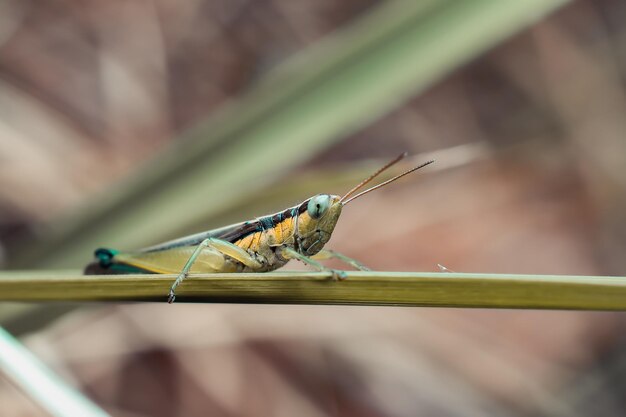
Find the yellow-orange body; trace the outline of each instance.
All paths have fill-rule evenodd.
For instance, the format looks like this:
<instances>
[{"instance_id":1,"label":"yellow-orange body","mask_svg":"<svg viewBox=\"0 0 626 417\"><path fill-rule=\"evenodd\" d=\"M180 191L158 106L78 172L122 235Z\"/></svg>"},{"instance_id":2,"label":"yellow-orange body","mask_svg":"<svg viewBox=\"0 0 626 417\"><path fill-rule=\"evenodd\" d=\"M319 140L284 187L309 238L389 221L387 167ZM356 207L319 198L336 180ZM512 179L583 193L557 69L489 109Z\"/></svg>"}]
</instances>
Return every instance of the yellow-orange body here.
<instances>
[{"instance_id":1,"label":"yellow-orange body","mask_svg":"<svg viewBox=\"0 0 626 417\"><path fill-rule=\"evenodd\" d=\"M265 216L249 221L167 242L135 252L111 252L110 259L105 259L105 266L114 273L116 268L122 272L129 272L128 266L144 272L161 273L179 273L196 250L198 245L207 239L212 239L231 244L244 251L252 262L242 262L241 257L208 247L199 252L190 268L190 272L202 273L223 272L266 272L282 267L292 257L284 251L289 248L305 256L311 256L317 254L329 240L339 217L342 207L339 196L334 196L322 194L311 198L296 206L275 214Z\"/></svg>"}]
</instances>

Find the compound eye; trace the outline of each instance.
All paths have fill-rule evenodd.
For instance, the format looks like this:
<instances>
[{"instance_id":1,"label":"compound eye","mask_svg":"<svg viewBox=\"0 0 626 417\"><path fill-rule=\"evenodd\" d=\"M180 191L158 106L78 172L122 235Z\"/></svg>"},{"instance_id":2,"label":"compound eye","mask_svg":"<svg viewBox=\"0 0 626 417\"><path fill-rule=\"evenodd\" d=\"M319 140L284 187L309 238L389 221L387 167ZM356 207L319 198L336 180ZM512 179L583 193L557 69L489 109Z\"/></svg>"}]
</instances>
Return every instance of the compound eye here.
<instances>
[{"instance_id":1,"label":"compound eye","mask_svg":"<svg viewBox=\"0 0 626 417\"><path fill-rule=\"evenodd\" d=\"M323 215L330 205L330 196L322 194L321 195L317 195L311 198L307 206L307 210L312 219L317 219Z\"/></svg>"}]
</instances>

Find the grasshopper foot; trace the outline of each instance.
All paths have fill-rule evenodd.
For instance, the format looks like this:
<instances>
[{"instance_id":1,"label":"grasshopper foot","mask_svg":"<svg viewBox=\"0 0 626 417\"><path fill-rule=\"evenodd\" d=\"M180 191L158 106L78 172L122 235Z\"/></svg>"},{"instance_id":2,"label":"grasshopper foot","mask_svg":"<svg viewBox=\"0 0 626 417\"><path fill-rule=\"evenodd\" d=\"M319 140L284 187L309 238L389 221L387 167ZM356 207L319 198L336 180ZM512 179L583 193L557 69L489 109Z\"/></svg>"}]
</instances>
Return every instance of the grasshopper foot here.
<instances>
[{"instance_id":1,"label":"grasshopper foot","mask_svg":"<svg viewBox=\"0 0 626 417\"><path fill-rule=\"evenodd\" d=\"M187 275L187 273L181 273L176 279L172 285L169 292L168 299L168 304L172 304L175 300L176 296L175 297L175 292L176 288L180 285Z\"/></svg>"},{"instance_id":2,"label":"grasshopper foot","mask_svg":"<svg viewBox=\"0 0 626 417\"><path fill-rule=\"evenodd\" d=\"M348 277L346 272L341 270L336 270L332 269L330 271L332 275L332 280L335 281L342 281L346 279Z\"/></svg>"},{"instance_id":3,"label":"grasshopper foot","mask_svg":"<svg viewBox=\"0 0 626 417\"><path fill-rule=\"evenodd\" d=\"M167 299L168 304L172 304L175 300L175 294L173 290L170 290L168 297L168 301Z\"/></svg>"}]
</instances>

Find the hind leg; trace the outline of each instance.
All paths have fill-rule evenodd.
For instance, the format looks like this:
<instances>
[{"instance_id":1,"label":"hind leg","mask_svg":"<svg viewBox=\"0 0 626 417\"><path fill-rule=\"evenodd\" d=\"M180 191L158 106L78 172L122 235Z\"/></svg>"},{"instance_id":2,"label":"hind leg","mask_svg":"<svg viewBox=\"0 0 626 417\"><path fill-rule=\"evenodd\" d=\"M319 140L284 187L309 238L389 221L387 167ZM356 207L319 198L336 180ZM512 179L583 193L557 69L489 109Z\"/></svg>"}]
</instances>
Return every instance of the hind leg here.
<instances>
[{"instance_id":1,"label":"hind leg","mask_svg":"<svg viewBox=\"0 0 626 417\"><path fill-rule=\"evenodd\" d=\"M170 288L168 299L168 303L173 303L175 299L175 290L183 281L188 275L190 270L200 254L204 251L209 250L214 251L220 255L223 262L223 254L231 257L252 269L259 269L263 266L261 262L252 257L249 253L237 246L229 242L213 238L208 238L201 242L195 249L178 276ZM222 265L214 265L214 270L219 271Z\"/></svg>"}]
</instances>

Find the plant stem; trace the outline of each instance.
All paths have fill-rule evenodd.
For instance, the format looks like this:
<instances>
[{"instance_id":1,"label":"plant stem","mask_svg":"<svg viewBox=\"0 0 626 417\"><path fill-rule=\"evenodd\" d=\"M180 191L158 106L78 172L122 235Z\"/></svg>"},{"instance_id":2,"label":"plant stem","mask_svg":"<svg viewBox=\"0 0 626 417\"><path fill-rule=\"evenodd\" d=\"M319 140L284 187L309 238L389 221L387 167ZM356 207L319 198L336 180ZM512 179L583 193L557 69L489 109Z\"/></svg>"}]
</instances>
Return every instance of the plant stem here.
<instances>
[{"instance_id":1,"label":"plant stem","mask_svg":"<svg viewBox=\"0 0 626 417\"><path fill-rule=\"evenodd\" d=\"M626 310L626 277L519 275L489 274L392 272L349 272L347 280L335 282L324 272L285 272L234 274L196 274L187 278L179 288L177 302L218 302L296 304L332 304L463 307L596 310ZM169 287L175 278L174 275L145 275L83 276L76 272L26 272L0 272L0 301L165 301Z\"/></svg>"}]
</instances>

